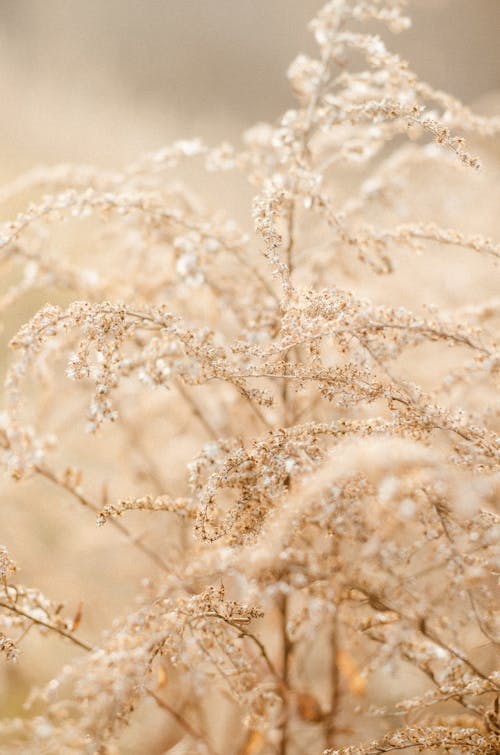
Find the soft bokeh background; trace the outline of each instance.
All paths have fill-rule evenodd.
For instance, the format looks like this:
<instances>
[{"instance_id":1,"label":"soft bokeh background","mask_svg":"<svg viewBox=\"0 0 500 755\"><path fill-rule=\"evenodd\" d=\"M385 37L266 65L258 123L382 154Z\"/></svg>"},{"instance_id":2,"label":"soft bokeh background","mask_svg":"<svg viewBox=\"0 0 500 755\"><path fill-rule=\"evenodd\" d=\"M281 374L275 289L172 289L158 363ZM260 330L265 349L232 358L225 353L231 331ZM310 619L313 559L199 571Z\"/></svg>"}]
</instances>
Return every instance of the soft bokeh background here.
<instances>
[{"instance_id":1,"label":"soft bokeh background","mask_svg":"<svg viewBox=\"0 0 500 755\"><path fill-rule=\"evenodd\" d=\"M305 25L320 5L319 0L0 0L0 143L1 147L0 182L5 182L36 165L80 161L114 168L177 138L199 136L208 142L237 141L242 130L260 120L274 120L293 103L284 73L298 51L314 51L314 45ZM80 632L87 638L94 637L111 617L131 607L141 576L148 574L148 564L129 556L128 545L113 532L100 531L97 539L94 521L62 492L31 482L21 486L9 484L0 487L0 539L21 564L20 582L38 585L49 594L66 602L71 613L83 599L85 611ZM408 5L414 20L413 29L391 40L391 47L401 53L424 79L460 97L483 113L500 112L497 92L500 88L500 0L415 0ZM0 708L3 714L19 712L21 700L33 679L42 680L74 652L57 638L34 639L23 647L26 656L20 666L3 668L0 677ZM451 225L459 207L462 215L472 206L467 228L493 233L495 200L492 193L478 206L473 183L445 219ZM0 325L0 373L4 372L7 338L45 299L29 299ZM219 182L215 199L237 213L241 222L249 222L248 202L236 203L232 187ZM92 467L99 479L112 476L104 458L98 463L93 457ZM171 432L177 452L184 427L182 417ZM0 208L0 217L8 217L19 208L13 203ZM195 186L211 204L211 194L201 179ZM116 444L113 433L105 431L102 443ZM132 735L126 752L139 752ZM427 187L423 185L418 199L424 206ZM121 453L119 445L108 448L108 456Z\"/></svg>"},{"instance_id":2,"label":"soft bokeh background","mask_svg":"<svg viewBox=\"0 0 500 755\"><path fill-rule=\"evenodd\" d=\"M1 0L0 5L0 94L2 105L0 131L2 178L42 162L86 161L115 166L176 137L202 135L208 140L236 139L242 129L256 121L274 119L292 102L285 77L285 68L298 51L314 50L313 41L305 26L320 4L317 0ZM412 0L408 7L414 19L413 31L402 34L393 44L428 81L472 103L500 86L499 46L500 10L499 0Z\"/></svg>"}]
</instances>

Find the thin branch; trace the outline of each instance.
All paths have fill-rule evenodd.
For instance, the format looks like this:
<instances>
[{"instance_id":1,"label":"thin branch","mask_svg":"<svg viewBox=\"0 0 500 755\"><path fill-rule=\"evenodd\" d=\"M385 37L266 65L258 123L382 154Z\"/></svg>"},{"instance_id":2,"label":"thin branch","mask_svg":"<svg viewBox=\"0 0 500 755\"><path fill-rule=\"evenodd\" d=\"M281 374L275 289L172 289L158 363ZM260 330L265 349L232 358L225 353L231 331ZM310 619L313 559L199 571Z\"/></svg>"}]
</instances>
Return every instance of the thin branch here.
<instances>
[{"instance_id":1,"label":"thin branch","mask_svg":"<svg viewBox=\"0 0 500 755\"><path fill-rule=\"evenodd\" d=\"M219 434L208 420L194 400L186 390L180 380L176 380L175 384L179 392L191 409L194 415L202 425L209 437L215 440L219 439Z\"/></svg>"},{"instance_id":2,"label":"thin branch","mask_svg":"<svg viewBox=\"0 0 500 755\"><path fill-rule=\"evenodd\" d=\"M449 524L447 520L447 513L444 512L439 504L430 493L429 491L425 490L424 491L439 520L445 536L448 542L452 556L460 572L471 607L476 619L479 628L486 638L496 645L500 644L499 639L493 636L485 624L478 612L474 595L471 589L467 585L463 557L461 553L456 546L450 531Z\"/></svg>"},{"instance_id":3,"label":"thin branch","mask_svg":"<svg viewBox=\"0 0 500 755\"><path fill-rule=\"evenodd\" d=\"M163 571L168 574L172 574L172 569L168 565L156 552L143 543L119 520L112 518L109 521L112 526L123 534L131 544L139 550L159 567ZM76 498L81 505L98 515L100 512L100 508L71 486L58 478L51 470L46 467L37 466L34 467L37 473L57 486L64 489Z\"/></svg>"},{"instance_id":4,"label":"thin branch","mask_svg":"<svg viewBox=\"0 0 500 755\"><path fill-rule=\"evenodd\" d=\"M463 663L471 671L477 676L491 685L492 690L496 690L500 691L500 686L495 681L482 671L469 659L460 652L452 647L447 643L434 631L429 628L428 623L424 617L420 617L414 618L403 613L400 609L390 605L386 597L375 593L374 591L354 583L353 588L357 589L367 597L371 605L380 606L381 610L391 611L413 626L422 634L434 643L445 650L452 656Z\"/></svg>"},{"instance_id":5,"label":"thin branch","mask_svg":"<svg viewBox=\"0 0 500 755\"><path fill-rule=\"evenodd\" d=\"M253 634L245 629L240 625L228 619L220 614L214 612L213 614L209 614L221 620L238 631L240 635L248 638L257 646L265 661L271 674L283 685L283 680L277 671L274 665L269 657L265 647L261 641Z\"/></svg>"},{"instance_id":6,"label":"thin branch","mask_svg":"<svg viewBox=\"0 0 500 755\"><path fill-rule=\"evenodd\" d=\"M194 728L181 714L174 709L151 688L146 687L146 693L153 699L154 699L158 706L169 714L176 722L180 726L193 738L203 743L206 747L210 755L217 755L217 752L213 749L205 736Z\"/></svg>"},{"instance_id":7,"label":"thin branch","mask_svg":"<svg viewBox=\"0 0 500 755\"><path fill-rule=\"evenodd\" d=\"M55 632L74 643L74 644L87 651L91 651L94 649L90 645L74 636L69 632L55 625L33 616L12 603L0 601L0 607L1 607L19 616L29 620L34 624L38 625Z\"/></svg>"}]
</instances>

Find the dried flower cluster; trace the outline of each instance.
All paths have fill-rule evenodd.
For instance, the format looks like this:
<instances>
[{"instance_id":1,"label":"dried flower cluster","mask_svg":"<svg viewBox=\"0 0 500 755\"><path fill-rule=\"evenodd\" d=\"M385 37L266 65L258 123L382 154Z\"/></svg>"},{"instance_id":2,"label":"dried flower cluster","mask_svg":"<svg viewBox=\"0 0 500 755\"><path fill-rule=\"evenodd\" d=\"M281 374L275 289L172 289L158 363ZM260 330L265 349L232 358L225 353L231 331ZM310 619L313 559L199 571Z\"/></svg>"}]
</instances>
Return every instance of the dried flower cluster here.
<instances>
[{"instance_id":1,"label":"dried flower cluster","mask_svg":"<svg viewBox=\"0 0 500 755\"><path fill-rule=\"evenodd\" d=\"M500 119L478 117L452 97L421 81L378 37L362 30L364 21L377 21L396 33L408 27L401 0L331 0L310 24L320 51L317 58L299 55L287 72L299 104L274 125L260 124L245 133L243 147L207 147L200 140L178 141L113 174L79 165L35 171L2 190L2 201L29 193L39 198L0 231L0 260L12 283L1 294L3 312L37 288L58 303L45 305L12 338L0 435L0 452L7 474L17 482L39 478L66 493L105 529L112 526L150 567L137 601L92 643L83 639L82 612L65 619L62 606L14 580L16 568L5 548L0 549L0 650L8 662L18 659L30 627L74 645L74 660L31 696L28 712L0 724L2 753L127 753L127 731L158 708L164 717L154 732L145 723L139 752L238 754L433 752L492 754L500 751L499 591L500 553L498 389L500 357L493 334L500 315L500 299L480 297L449 307L432 304L413 290L398 299L390 281L422 254L430 279L465 263L494 277L500 246L489 238L443 227L407 210L417 169L427 168L431 189L441 170L457 176L480 165L454 127L489 139L500 131ZM254 231L247 233L221 211L208 211L187 189L168 183L171 169L195 159L209 172L233 172L252 186ZM129 488L129 495L100 494L101 454ZM55 251L64 223L76 249L63 256ZM155 532L140 536L137 516L154 523ZM75 448L82 454L81 470L71 464ZM74 426L91 434L76 441Z\"/></svg>"}]
</instances>

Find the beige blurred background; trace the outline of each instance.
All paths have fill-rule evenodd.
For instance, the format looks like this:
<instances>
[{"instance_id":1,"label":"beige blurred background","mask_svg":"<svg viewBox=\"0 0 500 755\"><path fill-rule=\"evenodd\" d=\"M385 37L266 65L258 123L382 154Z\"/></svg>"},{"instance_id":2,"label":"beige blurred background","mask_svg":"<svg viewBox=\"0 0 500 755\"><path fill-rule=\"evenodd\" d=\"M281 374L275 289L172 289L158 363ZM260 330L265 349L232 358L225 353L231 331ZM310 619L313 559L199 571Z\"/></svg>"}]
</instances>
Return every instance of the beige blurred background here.
<instances>
[{"instance_id":1,"label":"beige blurred background","mask_svg":"<svg viewBox=\"0 0 500 755\"><path fill-rule=\"evenodd\" d=\"M208 141L235 140L244 127L260 120L273 120L292 103L285 75L287 65L299 50L314 51L314 43L305 25L321 4L319 0L0 0L1 178L6 179L35 164L85 160L112 167L134 159L137 153L154 148L177 137L203 135ZM414 28L391 43L424 78L473 104L500 86L500 0L410 0L409 11L414 17Z\"/></svg>"}]
</instances>

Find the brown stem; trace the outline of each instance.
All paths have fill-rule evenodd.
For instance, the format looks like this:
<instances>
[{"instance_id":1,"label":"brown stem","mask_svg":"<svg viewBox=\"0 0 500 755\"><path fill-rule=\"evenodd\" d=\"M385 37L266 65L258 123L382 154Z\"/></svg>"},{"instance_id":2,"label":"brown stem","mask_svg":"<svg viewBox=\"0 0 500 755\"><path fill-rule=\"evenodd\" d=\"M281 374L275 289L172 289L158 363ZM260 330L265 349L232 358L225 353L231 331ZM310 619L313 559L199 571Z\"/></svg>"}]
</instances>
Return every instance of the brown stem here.
<instances>
[{"instance_id":1,"label":"brown stem","mask_svg":"<svg viewBox=\"0 0 500 755\"><path fill-rule=\"evenodd\" d=\"M120 412L120 424L126 434L130 445L141 459L144 465L144 471L148 478L153 484L158 495L162 494L165 490L165 486L158 468L154 460L149 455L144 447L141 435L138 428L134 425L133 421L126 418L125 412Z\"/></svg>"},{"instance_id":2,"label":"brown stem","mask_svg":"<svg viewBox=\"0 0 500 755\"><path fill-rule=\"evenodd\" d=\"M173 708L153 690L149 688L146 688L146 693L153 699L154 699L158 706L165 711L193 738L204 743L210 755L217 755L216 751L211 746L207 740L207 737L197 730L178 712Z\"/></svg>"},{"instance_id":3,"label":"brown stem","mask_svg":"<svg viewBox=\"0 0 500 755\"><path fill-rule=\"evenodd\" d=\"M492 690L500 690L500 685L480 669L468 658L458 650L452 647L433 630L428 625L428 623L424 617L414 618L406 614L398 608L390 604L390 602L385 596L378 594L367 587L352 583L352 587L365 595L372 606L376 606L378 610L390 611L397 614L399 617L410 624L428 639L445 650L452 656L463 663L467 668L484 681L491 685Z\"/></svg>"},{"instance_id":4,"label":"brown stem","mask_svg":"<svg viewBox=\"0 0 500 755\"><path fill-rule=\"evenodd\" d=\"M180 380L176 380L176 386L183 399L184 399L191 409L193 413L205 430L209 437L215 440L220 436L212 426L194 400L186 390Z\"/></svg>"},{"instance_id":5,"label":"brown stem","mask_svg":"<svg viewBox=\"0 0 500 755\"><path fill-rule=\"evenodd\" d=\"M122 533L129 541L133 545L158 566L163 571L170 575L172 571L168 565L156 552L143 543L124 525L118 520L111 518L109 521L113 527ZM59 479L56 474L46 467L35 466L35 471L46 479L70 493L78 500L80 504L94 512L97 516L100 512L99 507L89 500L86 497L63 480Z\"/></svg>"},{"instance_id":6,"label":"brown stem","mask_svg":"<svg viewBox=\"0 0 500 755\"><path fill-rule=\"evenodd\" d=\"M280 682L280 686L282 686L283 682L274 665L269 657L266 649L263 643L253 634L249 632L237 623L230 620L218 613L214 613L213 615L238 631L240 635L249 639L257 646L272 675ZM204 615L210 615L209 613Z\"/></svg>"},{"instance_id":7,"label":"brown stem","mask_svg":"<svg viewBox=\"0 0 500 755\"><path fill-rule=\"evenodd\" d=\"M487 639L498 646L500 643L499 639L490 632L479 613L476 603L475 597L471 589L466 586L466 571L464 565L464 560L462 554L456 546L452 536L447 518L449 514L442 506L440 500L435 498L430 491L424 490L428 499L432 506L439 520L444 533L449 545L452 556L456 565L460 572L463 584L479 628Z\"/></svg>"},{"instance_id":8,"label":"brown stem","mask_svg":"<svg viewBox=\"0 0 500 755\"><path fill-rule=\"evenodd\" d=\"M332 620L332 625L330 635L331 669L330 668L331 678L330 701L329 710L325 720L325 739L327 748L335 746L335 737L337 730L336 718L338 713L340 694L340 676L337 662L338 650L338 617L336 612Z\"/></svg>"},{"instance_id":9,"label":"brown stem","mask_svg":"<svg viewBox=\"0 0 500 755\"><path fill-rule=\"evenodd\" d=\"M93 647L79 639L67 631L62 628L31 615L12 603L0 601L0 607L1 607L21 617L28 619L34 624L38 625L53 631L73 642L74 644L87 651L92 651Z\"/></svg>"},{"instance_id":10,"label":"brown stem","mask_svg":"<svg viewBox=\"0 0 500 755\"><path fill-rule=\"evenodd\" d=\"M290 662L293 645L289 638L287 629L288 613L288 597L283 594L279 603L281 615L282 647L282 677L285 690L290 690ZM281 737L279 751L279 755L286 755L288 747L288 728L290 712L288 694L283 695L284 709L281 730Z\"/></svg>"}]
</instances>

